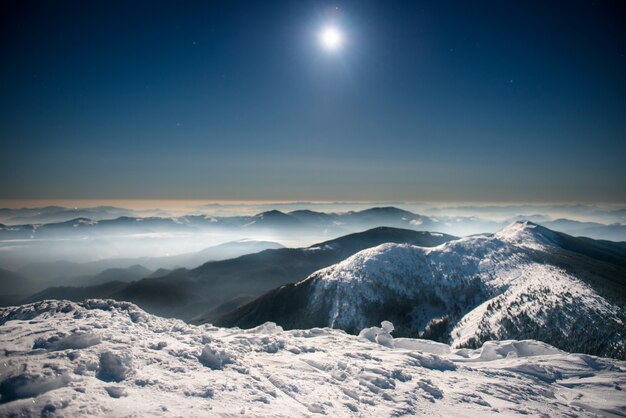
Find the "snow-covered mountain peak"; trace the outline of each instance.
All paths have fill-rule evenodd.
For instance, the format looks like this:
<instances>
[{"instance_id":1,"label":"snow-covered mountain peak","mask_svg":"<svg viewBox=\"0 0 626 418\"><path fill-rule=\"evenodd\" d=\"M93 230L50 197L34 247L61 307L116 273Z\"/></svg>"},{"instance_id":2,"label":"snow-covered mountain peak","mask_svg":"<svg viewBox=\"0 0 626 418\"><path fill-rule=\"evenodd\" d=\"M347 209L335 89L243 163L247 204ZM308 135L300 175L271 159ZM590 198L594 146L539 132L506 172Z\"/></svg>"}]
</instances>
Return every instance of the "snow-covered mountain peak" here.
<instances>
[{"instance_id":1,"label":"snow-covered mountain peak","mask_svg":"<svg viewBox=\"0 0 626 418\"><path fill-rule=\"evenodd\" d=\"M254 217L263 219L268 218L277 217L283 217L287 216L286 214L278 210L270 210L268 211L262 212L254 216Z\"/></svg>"},{"instance_id":2,"label":"snow-covered mountain peak","mask_svg":"<svg viewBox=\"0 0 626 418\"><path fill-rule=\"evenodd\" d=\"M565 249L568 238L530 222L516 222L494 235L473 236L450 241L436 247L427 248L406 244L389 243L363 250L341 262L316 272L296 285L286 286L231 315L226 324L258 324L269 319L294 328L327 326L355 333L385 319L393 321L400 336L415 336L449 342L458 347L475 347L490 339L525 338L541 339L561 348L626 359L626 348L623 325L626 321L625 312L598 283L602 283L603 274L616 274L605 268L605 261ZM284 303L291 304L289 308L277 310L272 307ZM611 269L621 269L618 264Z\"/></svg>"},{"instance_id":3,"label":"snow-covered mountain peak","mask_svg":"<svg viewBox=\"0 0 626 418\"><path fill-rule=\"evenodd\" d=\"M558 235L551 230L529 221L516 221L496 233L494 237L505 242L515 245L535 249L542 249L548 247L559 246Z\"/></svg>"},{"instance_id":4,"label":"snow-covered mountain peak","mask_svg":"<svg viewBox=\"0 0 626 418\"><path fill-rule=\"evenodd\" d=\"M391 274L395 276L398 271L408 271L415 270L418 264L423 264L425 261L423 257L424 250L419 247L408 244L385 243L378 246L363 250L341 262L330 267L320 270L316 275L321 281L334 281L339 280L344 282L365 280L376 278L383 278Z\"/></svg>"}]
</instances>

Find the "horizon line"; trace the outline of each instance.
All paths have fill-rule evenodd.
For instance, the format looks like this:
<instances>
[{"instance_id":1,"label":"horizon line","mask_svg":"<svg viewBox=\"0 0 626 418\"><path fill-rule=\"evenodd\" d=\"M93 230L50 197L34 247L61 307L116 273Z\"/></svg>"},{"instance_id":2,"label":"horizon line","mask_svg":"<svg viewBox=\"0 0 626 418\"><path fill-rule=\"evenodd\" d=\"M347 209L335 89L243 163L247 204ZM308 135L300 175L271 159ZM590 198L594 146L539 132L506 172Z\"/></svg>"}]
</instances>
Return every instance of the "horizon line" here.
<instances>
[{"instance_id":1,"label":"horizon line","mask_svg":"<svg viewBox=\"0 0 626 418\"><path fill-rule=\"evenodd\" d=\"M78 199L0 199L0 208L6 209L37 208L49 206L58 206L66 208L91 208L101 206L114 206L123 209L139 210L144 209L177 208L207 206L211 205L220 206L291 205L402 205L437 206L443 207L464 205L481 206L541 206L552 205L577 206L626 207L626 202L601 201L548 201L526 200L438 200L349 200L299 200L295 199L261 200L211 199L140 199L124 198L106 199L80 198Z\"/></svg>"}]
</instances>

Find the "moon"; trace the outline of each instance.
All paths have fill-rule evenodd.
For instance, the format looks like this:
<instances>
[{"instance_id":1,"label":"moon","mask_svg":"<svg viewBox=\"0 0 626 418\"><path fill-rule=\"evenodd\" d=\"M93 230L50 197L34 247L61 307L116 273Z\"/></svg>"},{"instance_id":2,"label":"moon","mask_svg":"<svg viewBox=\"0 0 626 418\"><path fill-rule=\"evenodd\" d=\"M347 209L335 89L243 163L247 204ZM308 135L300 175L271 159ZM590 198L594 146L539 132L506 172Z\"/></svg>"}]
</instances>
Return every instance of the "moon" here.
<instances>
[{"instance_id":1,"label":"moon","mask_svg":"<svg viewBox=\"0 0 626 418\"><path fill-rule=\"evenodd\" d=\"M322 47L327 50L332 51L339 49L342 45L344 41L343 35L337 28L333 27L326 27L320 31L319 36L319 40Z\"/></svg>"}]
</instances>

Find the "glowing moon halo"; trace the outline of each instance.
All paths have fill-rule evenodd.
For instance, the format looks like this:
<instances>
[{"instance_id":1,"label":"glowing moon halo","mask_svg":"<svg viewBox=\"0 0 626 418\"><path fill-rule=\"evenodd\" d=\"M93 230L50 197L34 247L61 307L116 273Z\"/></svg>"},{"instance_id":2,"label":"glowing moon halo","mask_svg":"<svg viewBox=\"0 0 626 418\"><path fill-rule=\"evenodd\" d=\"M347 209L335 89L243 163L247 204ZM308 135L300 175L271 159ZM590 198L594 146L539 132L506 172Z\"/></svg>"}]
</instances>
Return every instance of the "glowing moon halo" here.
<instances>
[{"instance_id":1,"label":"glowing moon halo","mask_svg":"<svg viewBox=\"0 0 626 418\"><path fill-rule=\"evenodd\" d=\"M332 51L339 49L343 43L344 39L342 34L337 28L333 27L325 27L319 34L319 40L323 48L327 50Z\"/></svg>"}]
</instances>

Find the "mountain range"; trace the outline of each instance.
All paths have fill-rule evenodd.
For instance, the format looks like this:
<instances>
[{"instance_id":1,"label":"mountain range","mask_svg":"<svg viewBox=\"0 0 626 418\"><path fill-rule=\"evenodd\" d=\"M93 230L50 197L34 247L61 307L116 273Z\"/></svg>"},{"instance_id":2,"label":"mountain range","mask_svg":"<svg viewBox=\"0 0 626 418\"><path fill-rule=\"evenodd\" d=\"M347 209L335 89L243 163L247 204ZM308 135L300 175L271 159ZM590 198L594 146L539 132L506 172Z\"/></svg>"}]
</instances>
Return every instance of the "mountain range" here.
<instances>
[{"instance_id":1,"label":"mountain range","mask_svg":"<svg viewBox=\"0 0 626 418\"><path fill-rule=\"evenodd\" d=\"M192 215L176 217L144 217L122 216L110 219L79 217L61 222L43 223L33 223L14 225L0 225L0 241L82 237L95 237L122 236L130 234L137 234L212 231L249 234L269 232L280 234L300 231L327 230L329 234L336 236L380 226L385 226L417 230L437 231L455 235L468 235L487 232L495 232L513 221L524 217L518 216L502 221L487 220L475 217L445 216L424 216L394 207L378 207L357 211L339 213L326 213L307 210L298 210L286 213L276 210L266 211L253 216L214 217L205 215ZM606 224L595 222L585 222L563 218L554 219L539 215L531 217L547 228L578 236L619 241L626 241L626 225L620 223Z\"/></svg>"},{"instance_id":2,"label":"mountain range","mask_svg":"<svg viewBox=\"0 0 626 418\"><path fill-rule=\"evenodd\" d=\"M490 340L515 339L538 339L565 350L626 359L626 244L572 237L529 222L516 222L494 234L469 237L448 241L431 249L404 243L387 243L364 250L338 263L313 273L304 280L278 287L253 301L213 321L217 325L250 328L271 320L287 329L322 327L339 328L353 333L387 319L394 323L397 335L426 338L448 343L455 347L477 347Z\"/></svg>"},{"instance_id":3,"label":"mountain range","mask_svg":"<svg viewBox=\"0 0 626 418\"><path fill-rule=\"evenodd\" d=\"M93 286L77 287L52 287L27 298L29 302L47 299L65 299L78 301L88 298L110 298L133 302L150 312L165 316L172 316L188 321L202 321L211 320L259 296L275 287L301 280L313 272L336 263L364 249L388 242L414 244L426 247L435 246L456 238L445 234L415 231L384 227L380 227L368 231L352 234L304 248L283 248L271 249L231 259L206 263L194 269L178 269L157 277L146 278L130 283L115 281Z\"/></svg>"},{"instance_id":4,"label":"mountain range","mask_svg":"<svg viewBox=\"0 0 626 418\"><path fill-rule=\"evenodd\" d=\"M540 339L567 350L624 358L625 347L626 243L572 236L532 222L518 221L497 231L459 238L439 232L419 232L415 228L429 229L478 220L426 217L391 206L337 214L298 210L287 213L273 210L250 216L214 218L199 216L172 218L122 218L100 221L81 219L52 224L4 227L0 232L20 234L25 231L45 237L57 234L128 234L129 229L146 233L218 226L262 235L276 231L293 236L324 230L341 231L371 224L386 224L392 227L379 227L301 248L285 248L272 241L240 240L177 256L108 259L87 263L31 263L13 273L3 270L2 303L32 302L47 299L67 299L108 298L133 302L150 312L195 323L210 322L225 326L253 327L270 320L287 328L336 327L353 333L384 320L393 320L398 335L433 339L459 347L475 347L491 339L524 338ZM547 221L538 215L534 219L579 231L601 226L567 220ZM42 284L32 277L54 280L63 285L51 287L24 298L27 290Z\"/></svg>"},{"instance_id":5,"label":"mountain range","mask_svg":"<svg viewBox=\"0 0 626 418\"><path fill-rule=\"evenodd\" d=\"M64 261L30 263L19 269L16 272L38 283L55 282L59 284L84 286L90 284L88 280L83 280L82 277L88 277L100 274L105 270L114 269L126 269L134 265L140 265L149 270L165 269L170 270L181 268L195 268L209 261L224 260L262 251L266 249L284 248L281 244L269 241L247 240L236 240L205 248L199 251L169 256L152 257L110 258L94 261L81 263ZM135 279L147 277L149 273Z\"/></svg>"},{"instance_id":6,"label":"mountain range","mask_svg":"<svg viewBox=\"0 0 626 418\"><path fill-rule=\"evenodd\" d=\"M0 222L12 225L31 223L40 224L45 223L64 222L73 219L82 217L96 220L116 218L122 216L134 216L136 211L110 206L100 206L89 208L68 208L60 206L48 206L36 208L0 208Z\"/></svg>"}]
</instances>

